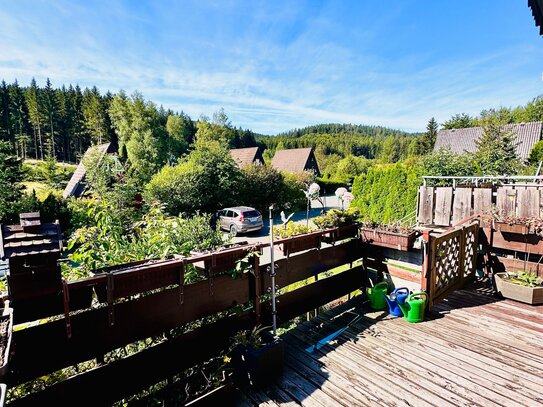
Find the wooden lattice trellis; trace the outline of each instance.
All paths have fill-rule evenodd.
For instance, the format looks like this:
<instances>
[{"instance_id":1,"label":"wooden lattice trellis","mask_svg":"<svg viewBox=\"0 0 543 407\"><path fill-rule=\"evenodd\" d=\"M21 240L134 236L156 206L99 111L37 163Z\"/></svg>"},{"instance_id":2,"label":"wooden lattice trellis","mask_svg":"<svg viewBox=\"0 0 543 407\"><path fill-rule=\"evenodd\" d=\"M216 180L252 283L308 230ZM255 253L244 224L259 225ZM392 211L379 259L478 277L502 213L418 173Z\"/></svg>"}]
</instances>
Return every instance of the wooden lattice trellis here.
<instances>
[{"instance_id":1,"label":"wooden lattice trellis","mask_svg":"<svg viewBox=\"0 0 543 407\"><path fill-rule=\"evenodd\" d=\"M475 275L477 256L477 248L479 228L478 221L469 225L455 229L453 231L440 235L431 235L430 248L430 275L428 281L429 286L428 290L430 298L430 306L435 303L443 299L452 291L462 286Z\"/></svg>"}]
</instances>

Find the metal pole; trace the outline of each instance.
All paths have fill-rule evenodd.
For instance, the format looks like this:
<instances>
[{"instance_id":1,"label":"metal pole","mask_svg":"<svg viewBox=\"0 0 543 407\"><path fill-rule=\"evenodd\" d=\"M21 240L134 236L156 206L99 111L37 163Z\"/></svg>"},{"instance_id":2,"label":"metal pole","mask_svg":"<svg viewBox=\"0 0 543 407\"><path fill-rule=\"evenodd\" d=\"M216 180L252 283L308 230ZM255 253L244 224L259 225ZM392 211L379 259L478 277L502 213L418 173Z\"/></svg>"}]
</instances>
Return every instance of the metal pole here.
<instances>
[{"instance_id":1,"label":"metal pole","mask_svg":"<svg viewBox=\"0 0 543 407\"><path fill-rule=\"evenodd\" d=\"M273 335L276 336L276 328L277 330L276 321L276 303L275 280L275 275L274 252L274 245L273 222L273 218L272 214L273 206L272 204L269 208L269 217L270 239L270 257L271 265L270 270L271 282L272 288L271 286L272 302L272 317Z\"/></svg>"}]
</instances>

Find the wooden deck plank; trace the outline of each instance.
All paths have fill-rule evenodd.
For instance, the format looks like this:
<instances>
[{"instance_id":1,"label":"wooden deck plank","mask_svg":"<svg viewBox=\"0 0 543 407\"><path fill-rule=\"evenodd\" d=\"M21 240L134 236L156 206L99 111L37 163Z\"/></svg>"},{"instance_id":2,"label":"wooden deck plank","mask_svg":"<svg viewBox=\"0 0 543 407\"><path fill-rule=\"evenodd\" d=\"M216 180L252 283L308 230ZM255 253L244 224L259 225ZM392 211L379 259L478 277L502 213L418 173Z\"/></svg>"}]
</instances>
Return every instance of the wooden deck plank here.
<instances>
[{"instance_id":1,"label":"wooden deck plank","mask_svg":"<svg viewBox=\"0 0 543 407\"><path fill-rule=\"evenodd\" d=\"M532 308L467 291L461 290L451 294L447 300L435 306L427 321L419 324L411 324L400 318L391 318L383 313L368 310L366 302L359 297L301 324L284 335L286 350L286 374L274 384L294 401L303 405L348 406L384 405L389 406L531 406L543 404L543 378L541 346L543 342L543 307ZM310 352L306 350L323 338L345 327L333 340ZM276 399L277 405L287 405Z\"/></svg>"},{"instance_id":2,"label":"wooden deck plank","mask_svg":"<svg viewBox=\"0 0 543 407\"><path fill-rule=\"evenodd\" d=\"M368 363L367 359L361 357L357 358L350 352L343 352L342 347L333 348L331 345L325 345L321 349L314 351L320 354L324 354L339 363L350 366L353 371L361 372L366 377L371 377L379 386L389 388L397 398L404 400L411 405L422 406L454 406L454 404L438 397L417 383L409 381L404 371L399 379L396 375L397 371L392 370L392 366L386 365L378 355L375 355L374 363ZM300 340L304 338L302 329L297 329L294 334L299 336ZM310 340L306 340L306 345L310 346L314 343Z\"/></svg>"},{"instance_id":3,"label":"wooden deck plank","mask_svg":"<svg viewBox=\"0 0 543 407\"><path fill-rule=\"evenodd\" d=\"M404 347L399 343L390 344L383 341L381 337L375 337L371 335L364 336L363 340L358 340L358 330L350 328L341 335L348 337L350 341L343 343L340 347L342 351L349 352L363 356L365 360L379 362L373 358L376 348L380 348L379 355L380 360L391 366L396 377L412 376L410 380L416 380L417 383L443 399L456 405L465 405L469 403L473 405L487 406L492 404L489 400L481 397L477 394L460 387L451 386L451 380L445 377L442 377L428 370L426 366L420 364L419 360L410 360L411 356L411 347ZM321 320L316 317L315 321Z\"/></svg>"}]
</instances>

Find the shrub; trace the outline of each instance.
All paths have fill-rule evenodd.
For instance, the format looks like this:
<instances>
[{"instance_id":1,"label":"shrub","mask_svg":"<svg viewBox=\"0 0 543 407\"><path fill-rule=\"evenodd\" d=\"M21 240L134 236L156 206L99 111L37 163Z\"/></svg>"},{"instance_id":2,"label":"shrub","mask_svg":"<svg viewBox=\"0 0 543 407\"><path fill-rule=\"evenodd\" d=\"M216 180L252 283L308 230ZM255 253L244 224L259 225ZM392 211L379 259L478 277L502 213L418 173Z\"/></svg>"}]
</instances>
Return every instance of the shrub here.
<instances>
[{"instance_id":1,"label":"shrub","mask_svg":"<svg viewBox=\"0 0 543 407\"><path fill-rule=\"evenodd\" d=\"M282 209L290 211L297 211L304 210L307 204L307 200L303 191L307 190L308 186L313 182L314 176L312 173L306 172L300 174L288 173L283 173L284 179L284 186L280 192L279 209Z\"/></svg>"},{"instance_id":2,"label":"shrub","mask_svg":"<svg viewBox=\"0 0 543 407\"><path fill-rule=\"evenodd\" d=\"M346 210L342 211L338 209L332 209L325 214L320 216L313 219L313 223L321 229L324 229L349 225L353 224L357 221L360 215L360 209L353 207L351 207Z\"/></svg>"},{"instance_id":3,"label":"shrub","mask_svg":"<svg viewBox=\"0 0 543 407\"><path fill-rule=\"evenodd\" d=\"M289 221L284 225L278 226L274 226L274 234L276 237L283 238L304 234L313 231L314 229L301 223L294 223L293 221Z\"/></svg>"},{"instance_id":4,"label":"shrub","mask_svg":"<svg viewBox=\"0 0 543 407\"><path fill-rule=\"evenodd\" d=\"M239 203L256 208L261 212L265 213L271 204L278 206L282 205L280 192L285 186L285 178L282 174L270 166L258 164L254 164L245 167L242 171L243 172L242 191Z\"/></svg>"}]
</instances>

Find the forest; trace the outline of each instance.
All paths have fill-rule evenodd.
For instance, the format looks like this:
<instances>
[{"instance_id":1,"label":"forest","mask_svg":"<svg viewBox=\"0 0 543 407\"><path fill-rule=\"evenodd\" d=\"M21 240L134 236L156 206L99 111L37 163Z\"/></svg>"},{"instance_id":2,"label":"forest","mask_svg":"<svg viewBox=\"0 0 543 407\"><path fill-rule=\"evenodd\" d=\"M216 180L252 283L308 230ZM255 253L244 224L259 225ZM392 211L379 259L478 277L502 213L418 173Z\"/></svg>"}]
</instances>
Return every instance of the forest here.
<instances>
[{"instance_id":1,"label":"forest","mask_svg":"<svg viewBox=\"0 0 543 407\"><path fill-rule=\"evenodd\" d=\"M146 99L138 91L129 96L123 91L101 93L96 87L81 89L77 84L54 88L49 78L42 88L33 79L28 87L2 81L0 88L0 134L2 162L0 172L0 222L13 221L19 211L40 209L47 215L68 219L68 231L84 225L85 205L117 206L120 224L127 226L140 218L124 217L133 208L132 197L139 195L150 205L157 201L166 215L192 216L198 213L211 213L222 206L243 203L263 210L272 203L289 211L304 208L305 198L301 192L311 180L310 176L279 173L269 166L238 168L227 151L232 148L261 146L267 164L278 149L314 147L322 177L317 180L324 193L332 193L339 185L351 188L355 196L354 206L358 207L366 220L389 223L402 218L414 210L416 191L423 174L436 175L511 174L534 173L533 164L543 159L543 144L537 143L530 157L531 163L521 163L515 153L512 137L499 129L502 124L543 120L543 97L538 97L521 106L484 109L477 117L461 113L440 124L433 118L428 121L425 132L415 134L384 127L333 123L310 126L271 136L258 135L248 129L236 128L222 109L209 118L201 115L196 121L184 113L165 109ZM449 151L432 151L439 128L459 128L483 125L485 133L476 154L453 154ZM74 168L67 165L59 166L57 162L75 163L83 159L88 171L88 180L94 200L64 201L60 192ZM103 159L99 154L84 154L88 147L111 141L118 145L118 154ZM36 190L36 185L46 185L42 191Z\"/></svg>"}]
</instances>

